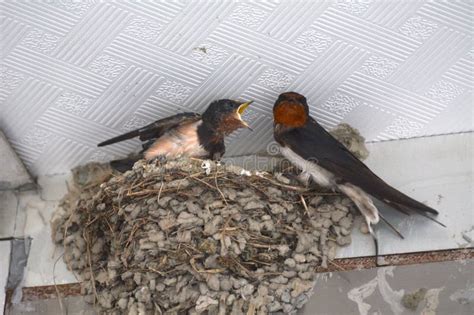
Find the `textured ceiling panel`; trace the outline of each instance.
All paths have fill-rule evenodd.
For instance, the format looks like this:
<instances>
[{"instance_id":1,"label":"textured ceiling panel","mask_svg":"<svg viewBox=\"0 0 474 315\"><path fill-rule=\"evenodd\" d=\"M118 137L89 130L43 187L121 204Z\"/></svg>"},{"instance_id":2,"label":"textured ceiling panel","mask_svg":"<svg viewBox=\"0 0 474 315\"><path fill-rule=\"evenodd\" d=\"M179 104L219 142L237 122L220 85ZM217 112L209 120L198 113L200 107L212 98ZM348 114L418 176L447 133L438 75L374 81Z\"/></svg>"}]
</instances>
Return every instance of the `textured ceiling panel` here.
<instances>
[{"instance_id":1,"label":"textured ceiling panel","mask_svg":"<svg viewBox=\"0 0 474 315\"><path fill-rule=\"evenodd\" d=\"M229 138L228 156L261 151L271 139L271 107L279 92L294 90L307 95L312 113L328 129L343 120L359 128L368 141L376 141L473 130L472 98L474 54L472 45L473 1L330 1L232 2L228 1L186 2L84 2L69 0L49 0L44 2L8 1L0 2L0 125L24 161L35 174L49 174L64 171L79 163L122 156L137 148L138 142L131 141L100 149L95 146L100 141L157 119L185 110L202 111L213 99L226 98L254 99L255 103L246 115L255 131L242 131Z\"/></svg>"}]
</instances>

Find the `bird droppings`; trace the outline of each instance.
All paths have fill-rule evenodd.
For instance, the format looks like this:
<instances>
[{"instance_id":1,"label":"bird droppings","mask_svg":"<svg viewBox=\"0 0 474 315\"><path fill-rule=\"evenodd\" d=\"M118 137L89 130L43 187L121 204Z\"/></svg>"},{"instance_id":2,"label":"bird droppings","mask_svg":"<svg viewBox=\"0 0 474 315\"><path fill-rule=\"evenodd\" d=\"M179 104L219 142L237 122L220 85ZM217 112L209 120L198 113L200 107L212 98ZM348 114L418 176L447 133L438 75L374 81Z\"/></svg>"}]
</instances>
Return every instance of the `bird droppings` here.
<instances>
[{"instance_id":1,"label":"bird droppings","mask_svg":"<svg viewBox=\"0 0 474 315\"><path fill-rule=\"evenodd\" d=\"M209 169L202 168L202 161L191 159L179 159L161 164L138 161L131 171L97 182L84 175L76 175L75 187L65 196L52 220L52 236L55 243L65 249L64 260L69 268L82 280L82 292L88 302L96 304L102 312L109 314L182 314L266 314L272 312L294 313L308 301L315 283L315 269L334 259L337 247L349 245L355 207L348 198L336 193L291 185L284 175L252 172L250 176L243 176L241 168L209 162ZM90 171L87 167L75 171ZM303 205L302 198L309 202Z\"/></svg>"},{"instance_id":2,"label":"bird droppings","mask_svg":"<svg viewBox=\"0 0 474 315\"><path fill-rule=\"evenodd\" d=\"M445 197L441 194L438 194L437 197L437 205L440 205L442 201L442 199Z\"/></svg>"},{"instance_id":3,"label":"bird droppings","mask_svg":"<svg viewBox=\"0 0 474 315\"><path fill-rule=\"evenodd\" d=\"M466 234L468 233L463 233L461 234L463 239L469 243L473 243L473 240L469 237L470 236Z\"/></svg>"},{"instance_id":4,"label":"bird droppings","mask_svg":"<svg viewBox=\"0 0 474 315\"><path fill-rule=\"evenodd\" d=\"M207 48L204 46L200 47L195 47L194 50L196 50L200 51L205 54L207 54Z\"/></svg>"},{"instance_id":5,"label":"bird droppings","mask_svg":"<svg viewBox=\"0 0 474 315\"><path fill-rule=\"evenodd\" d=\"M427 292L427 288L420 288L420 289L414 292L410 293L406 293L402 298L401 302L404 307L410 310L415 311L416 311L419 305L424 299Z\"/></svg>"}]
</instances>

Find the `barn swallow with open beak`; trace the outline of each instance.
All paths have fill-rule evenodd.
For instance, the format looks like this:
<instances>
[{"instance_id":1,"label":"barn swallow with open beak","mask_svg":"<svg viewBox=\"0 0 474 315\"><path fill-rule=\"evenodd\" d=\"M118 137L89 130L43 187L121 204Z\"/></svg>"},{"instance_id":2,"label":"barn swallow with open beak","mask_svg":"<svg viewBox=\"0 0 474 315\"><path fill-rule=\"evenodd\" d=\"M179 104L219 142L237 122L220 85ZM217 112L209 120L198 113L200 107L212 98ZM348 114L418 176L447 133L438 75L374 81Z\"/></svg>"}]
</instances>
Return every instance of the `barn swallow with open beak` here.
<instances>
[{"instance_id":1,"label":"barn swallow with open beak","mask_svg":"<svg viewBox=\"0 0 474 315\"><path fill-rule=\"evenodd\" d=\"M202 115L190 112L182 113L156 121L148 125L97 144L100 147L137 137L143 142L143 149L138 156L110 162L113 168L122 172L130 169L137 160L143 158L147 160L152 160L158 157L162 158L171 159L183 156L203 158L217 160L221 159L225 152L224 137L241 128L251 128L242 118L242 114L253 101L242 102L226 99L213 101Z\"/></svg>"},{"instance_id":2,"label":"barn swallow with open beak","mask_svg":"<svg viewBox=\"0 0 474 315\"><path fill-rule=\"evenodd\" d=\"M309 110L306 99L303 95L293 92L288 92L280 95L273 107L274 125L274 137L280 146L282 155L320 186L333 189L342 193L352 200L364 217L374 240L376 248L376 254L378 258L378 243L372 228L381 219L385 222L403 238L401 234L383 218L373 203L372 197L393 208L406 214L410 211L415 211L444 226L443 224L430 217L427 213L437 215L437 211L420 202L413 199L392 187L374 173L320 125L309 114Z\"/></svg>"}]
</instances>

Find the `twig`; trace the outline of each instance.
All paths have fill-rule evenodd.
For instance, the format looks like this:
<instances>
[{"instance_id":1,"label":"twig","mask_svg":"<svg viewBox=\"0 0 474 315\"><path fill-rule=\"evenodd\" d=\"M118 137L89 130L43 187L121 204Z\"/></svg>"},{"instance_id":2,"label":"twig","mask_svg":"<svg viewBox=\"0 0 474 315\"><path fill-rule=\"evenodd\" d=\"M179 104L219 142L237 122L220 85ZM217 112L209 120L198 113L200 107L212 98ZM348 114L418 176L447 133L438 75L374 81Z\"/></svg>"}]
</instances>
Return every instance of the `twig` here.
<instances>
[{"instance_id":1,"label":"twig","mask_svg":"<svg viewBox=\"0 0 474 315\"><path fill-rule=\"evenodd\" d=\"M161 309L157 303L155 302L153 302L155 309L158 311L159 315L162 315L163 313Z\"/></svg>"},{"instance_id":2,"label":"twig","mask_svg":"<svg viewBox=\"0 0 474 315\"><path fill-rule=\"evenodd\" d=\"M140 196L146 195L154 193L159 192L159 190L153 189L149 189L145 190L141 190L136 192L128 192L126 195L127 197Z\"/></svg>"},{"instance_id":3,"label":"twig","mask_svg":"<svg viewBox=\"0 0 474 315\"><path fill-rule=\"evenodd\" d=\"M222 197L224 201L224 202L228 207L228 203L225 197L225 196L218 186L217 175L218 173L216 168L216 170L214 179L216 187L216 188Z\"/></svg>"},{"instance_id":4,"label":"twig","mask_svg":"<svg viewBox=\"0 0 474 315\"><path fill-rule=\"evenodd\" d=\"M309 218L310 216L310 215L308 207L304 198L301 194L300 197L300 198L306 213Z\"/></svg>"},{"instance_id":5,"label":"twig","mask_svg":"<svg viewBox=\"0 0 474 315\"><path fill-rule=\"evenodd\" d=\"M200 179L196 177L189 177L200 182L213 189L217 190L220 194L225 203L227 204L227 203L226 199L224 195L221 190L217 187L215 187L211 185L203 180Z\"/></svg>"},{"instance_id":6,"label":"twig","mask_svg":"<svg viewBox=\"0 0 474 315\"><path fill-rule=\"evenodd\" d=\"M195 261L196 257L192 257L190 260L190 264L194 270L195 271L199 273L208 273L212 274L221 273L225 271L225 269L211 269L199 270L196 266L196 265Z\"/></svg>"},{"instance_id":7,"label":"twig","mask_svg":"<svg viewBox=\"0 0 474 315\"><path fill-rule=\"evenodd\" d=\"M161 183L157 198L157 202L159 202L161 197L162 189L163 191L164 182L162 179Z\"/></svg>"},{"instance_id":8,"label":"twig","mask_svg":"<svg viewBox=\"0 0 474 315\"><path fill-rule=\"evenodd\" d=\"M306 188L295 186L283 184L278 182L279 181L272 180L262 175L256 175L260 178L262 178L268 181L277 186L279 186L290 190L302 192L308 192L309 190L310 189Z\"/></svg>"},{"instance_id":9,"label":"twig","mask_svg":"<svg viewBox=\"0 0 474 315\"><path fill-rule=\"evenodd\" d=\"M248 277L253 277L253 273L244 266L236 259L234 257L230 257L232 261L244 271Z\"/></svg>"},{"instance_id":10,"label":"twig","mask_svg":"<svg viewBox=\"0 0 474 315\"><path fill-rule=\"evenodd\" d=\"M161 276L165 276L165 273L155 269L151 267L148 267L148 270L150 270L160 275Z\"/></svg>"},{"instance_id":11,"label":"twig","mask_svg":"<svg viewBox=\"0 0 474 315\"><path fill-rule=\"evenodd\" d=\"M261 248L274 249L278 248L278 245L270 244L261 244L248 242L247 244L257 248Z\"/></svg>"},{"instance_id":12,"label":"twig","mask_svg":"<svg viewBox=\"0 0 474 315\"><path fill-rule=\"evenodd\" d=\"M265 262L254 259L248 261L254 262L258 264L267 265L265 266L270 266L273 264Z\"/></svg>"},{"instance_id":13,"label":"twig","mask_svg":"<svg viewBox=\"0 0 474 315\"><path fill-rule=\"evenodd\" d=\"M65 255L63 254L56 259L56 260L53 266L53 282L56 293L61 311L65 314L67 314L67 312L65 312L63 304L63 301L58 288L55 277L55 271L56 265L60 258L61 258Z\"/></svg>"},{"instance_id":14,"label":"twig","mask_svg":"<svg viewBox=\"0 0 474 315\"><path fill-rule=\"evenodd\" d=\"M94 307L96 305L96 301L98 301L98 296L95 284L95 279L92 268L92 263L90 247L90 241L86 235L87 228L85 228L83 233L83 237L86 242L87 255L91 280L94 293L95 297L94 303Z\"/></svg>"}]
</instances>

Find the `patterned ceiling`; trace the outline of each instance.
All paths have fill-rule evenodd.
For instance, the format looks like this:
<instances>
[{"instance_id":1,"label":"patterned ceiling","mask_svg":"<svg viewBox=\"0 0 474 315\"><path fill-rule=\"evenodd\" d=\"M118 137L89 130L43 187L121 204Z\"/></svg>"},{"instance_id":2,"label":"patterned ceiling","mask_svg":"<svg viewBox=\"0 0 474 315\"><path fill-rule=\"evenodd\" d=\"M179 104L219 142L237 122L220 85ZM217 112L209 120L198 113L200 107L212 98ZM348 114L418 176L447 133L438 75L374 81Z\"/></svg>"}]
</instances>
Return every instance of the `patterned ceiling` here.
<instances>
[{"instance_id":1,"label":"patterned ceiling","mask_svg":"<svg viewBox=\"0 0 474 315\"><path fill-rule=\"evenodd\" d=\"M101 161L125 155L137 148L139 142L133 141L98 149L96 143L120 133L172 114L189 110L201 112L213 99L226 98L254 99L254 103L246 115L255 131L242 131L229 138L228 155L239 155L263 150L271 139L271 107L279 92L293 90L305 94L310 102L312 114L326 127L331 128L343 120L359 128L368 141L376 141L473 130L472 99L474 52L472 44L473 1L424 2L420 1L299 1L237 2L224 1L178 2L121 1L117 2L51 0L42 2L4 1L0 4L1 33L0 44L0 125L23 160L35 175L63 172L80 163L94 160Z\"/></svg>"}]
</instances>

